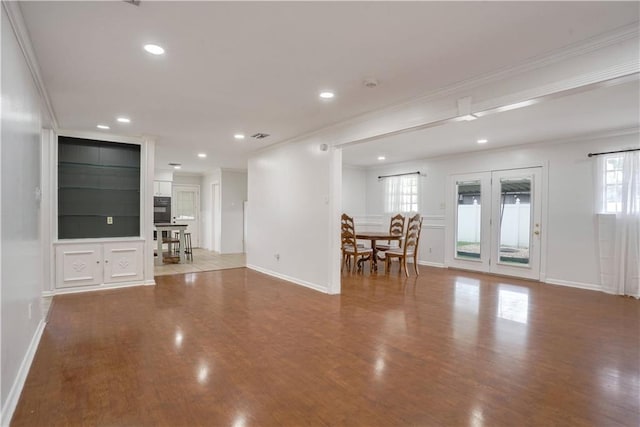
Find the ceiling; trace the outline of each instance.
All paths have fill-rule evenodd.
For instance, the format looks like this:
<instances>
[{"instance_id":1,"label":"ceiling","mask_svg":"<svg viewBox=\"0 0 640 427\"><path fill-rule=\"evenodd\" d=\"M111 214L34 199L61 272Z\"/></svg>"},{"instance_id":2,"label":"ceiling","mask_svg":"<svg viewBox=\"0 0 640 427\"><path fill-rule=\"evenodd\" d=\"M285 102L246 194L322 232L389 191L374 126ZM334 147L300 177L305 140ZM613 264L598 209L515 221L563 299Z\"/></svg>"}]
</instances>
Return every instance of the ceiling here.
<instances>
[{"instance_id":1,"label":"ceiling","mask_svg":"<svg viewBox=\"0 0 640 427\"><path fill-rule=\"evenodd\" d=\"M343 162L350 165L361 166L371 166L464 152L479 151L528 143L569 138L619 129L636 128L640 127L640 85L636 76L635 80L610 86L600 86L584 92L548 100L526 107L485 116L473 121L451 122L439 126L378 139L369 142L345 147L343 151ZM486 144L478 144L477 139L488 139ZM377 156L385 156L385 161L378 160Z\"/></svg>"},{"instance_id":2,"label":"ceiling","mask_svg":"<svg viewBox=\"0 0 640 427\"><path fill-rule=\"evenodd\" d=\"M21 8L60 128L93 131L98 123L110 124L112 133L131 135L153 134L157 139L156 167L165 169L168 162L182 162L184 171L203 172L215 167L242 168L253 151L361 114L428 93L441 87L514 64L637 21L639 4L630 2L180 2L142 2L139 7L119 1L103 2L22 2ZM239 132L249 135L260 131L272 135L265 140L234 141L233 134ZM156 43L166 48L166 54L157 58L142 51L144 43ZM328 102L318 99L319 90L333 89L337 96ZM372 90L363 86L363 79L374 76L381 84ZM131 124L119 124L114 119L121 114L131 118ZM195 157L198 152L208 153L206 160Z\"/></svg>"}]
</instances>

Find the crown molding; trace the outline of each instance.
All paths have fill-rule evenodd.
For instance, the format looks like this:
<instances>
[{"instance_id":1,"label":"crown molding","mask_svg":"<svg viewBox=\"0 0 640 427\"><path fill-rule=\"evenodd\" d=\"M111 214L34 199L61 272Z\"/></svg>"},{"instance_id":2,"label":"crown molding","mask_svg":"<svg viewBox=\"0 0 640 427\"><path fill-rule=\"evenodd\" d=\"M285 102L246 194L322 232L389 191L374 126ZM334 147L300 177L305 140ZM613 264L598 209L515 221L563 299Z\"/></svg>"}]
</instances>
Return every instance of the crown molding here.
<instances>
[{"instance_id":1,"label":"crown molding","mask_svg":"<svg viewBox=\"0 0 640 427\"><path fill-rule=\"evenodd\" d=\"M332 124L255 150L253 154L259 154L292 143L300 142L314 137L319 139L333 131L339 131L344 127L360 125L377 118L381 115L388 115L416 105L423 104L449 96L461 95L481 86L500 82L506 79L534 71L573 58L600 50L630 40L640 39L640 28L637 22L613 30L534 57L515 65L509 66L448 85L425 94L378 109L369 111ZM572 90L582 85L586 85L630 75L640 71L640 65L635 60L610 67L605 70L587 73L520 93L520 95L537 96L545 96L560 91ZM364 142L382 137L440 125L450 120L454 116L433 120L370 136L331 144L330 145L343 147L350 144ZM504 104L517 102L513 100Z\"/></svg>"},{"instance_id":2,"label":"crown molding","mask_svg":"<svg viewBox=\"0 0 640 427\"><path fill-rule=\"evenodd\" d=\"M58 130L58 122L50 98L46 89L29 35L18 1L10 1L2 0L2 6L6 13L14 33L40 96L43 104L47 111L54 129Z\"/></svg>"}]
</instances>

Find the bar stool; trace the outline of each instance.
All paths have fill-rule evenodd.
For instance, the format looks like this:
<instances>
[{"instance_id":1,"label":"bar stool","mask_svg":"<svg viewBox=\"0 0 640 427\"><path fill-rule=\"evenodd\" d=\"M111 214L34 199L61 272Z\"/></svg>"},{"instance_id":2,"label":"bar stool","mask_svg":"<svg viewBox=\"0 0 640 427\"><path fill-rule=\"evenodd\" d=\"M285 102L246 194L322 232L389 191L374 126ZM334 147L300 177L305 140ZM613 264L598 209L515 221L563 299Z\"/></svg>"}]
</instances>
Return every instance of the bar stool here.
<instances>
[{"instance_id":1,"label":"bar stool","mask_svg":"<svg viewBox=\"0 0 640 427\"><path fill-rule=\"evenodd\" d=\"M184 233L185 239L185 254L187 258L191 261L193 261L193 256L192 245L191 234L190 232L186 232ZM179 237L180 233L175 231L174 236L179 242ZM179 249L179 244L178 246L178 251Z\"/></svg>"}]
</instances>

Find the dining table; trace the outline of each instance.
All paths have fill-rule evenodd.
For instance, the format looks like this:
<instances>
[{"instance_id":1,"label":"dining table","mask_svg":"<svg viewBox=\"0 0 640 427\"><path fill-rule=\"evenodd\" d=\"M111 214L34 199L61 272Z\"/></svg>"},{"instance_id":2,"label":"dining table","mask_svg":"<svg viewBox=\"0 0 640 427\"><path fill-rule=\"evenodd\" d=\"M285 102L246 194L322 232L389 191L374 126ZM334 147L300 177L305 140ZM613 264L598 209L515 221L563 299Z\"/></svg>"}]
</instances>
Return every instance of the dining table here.
<instances>
[{"instance_id":1,"label":"dining table","mask_svg":"<svg viewBox=\"0 0 640 427\"><path fill-rule=\"evenodd\" d=\"M376 241L396 241L400 242L404 239L404 235L396 235L390 234L387 230L386 232L374 231L367 231L365 232L356 232L356 239L361 240L370 240L371 243L372 253L371 267L374 272L377 272L377 264L378 258L376 245Z\"/></svg>"}]
</instances>

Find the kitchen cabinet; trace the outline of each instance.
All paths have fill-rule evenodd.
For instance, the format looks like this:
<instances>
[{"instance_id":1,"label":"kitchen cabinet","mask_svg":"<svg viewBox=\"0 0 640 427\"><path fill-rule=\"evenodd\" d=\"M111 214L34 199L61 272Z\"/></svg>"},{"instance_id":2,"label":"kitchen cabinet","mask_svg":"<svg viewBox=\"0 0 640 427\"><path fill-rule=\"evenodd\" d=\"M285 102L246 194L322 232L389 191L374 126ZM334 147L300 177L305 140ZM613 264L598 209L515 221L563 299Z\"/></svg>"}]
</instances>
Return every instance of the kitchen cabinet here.
<instances>
[{"instance_id":1,"label":"kitchen cabinet","mask_svg":"<svg viewBox=\"0 0 640 427\"><path fill-rule=\"evenodd\" d=\"M154 181L154 196L163 197L172 197L172 182L170 181Z\"/></svg>"}]
</instances>

